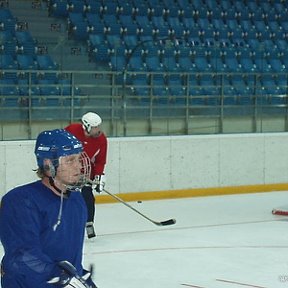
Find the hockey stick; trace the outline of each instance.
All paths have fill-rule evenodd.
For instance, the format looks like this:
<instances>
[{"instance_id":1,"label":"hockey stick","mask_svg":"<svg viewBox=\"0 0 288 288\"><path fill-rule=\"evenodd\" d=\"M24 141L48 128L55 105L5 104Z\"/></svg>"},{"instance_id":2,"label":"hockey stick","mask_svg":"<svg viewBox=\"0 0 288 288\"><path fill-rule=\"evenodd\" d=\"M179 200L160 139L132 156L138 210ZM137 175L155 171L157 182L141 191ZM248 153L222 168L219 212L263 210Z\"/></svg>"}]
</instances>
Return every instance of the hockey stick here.
<instances>
[{"instance_id":1,"label":"hockey stick","mask_svg":"<svg viewBox=\"0 0 288 288\"><path fill-rule=\"evenodd\" d=\"M155 221L150 218L139 211L135 208L130 205L122 199L116 195L114 194L113 194L105 189L103 189L103 191L112 197L126 206L138 214L154 224L158 226L165 226L172 225L176 223L176 221L175 219L171 219L164 221L160 221L162 222ZM87 180L88 183L93 184L93 181L91 180Z\"/></svg>"},{"instance_id":2,"label":"hockey stick","mask_svg":"<svg viewBox=\"0 0 288 288\"><path fill-rule=\"evenodd\" d=\"M136 209L130 205L122 199L118 197L118 196L111 193L105 189L103 189L104 192L111 196L115 199L123 204L149 221L158 226L165 226L172 225L176 223L176 221L175 219L171 219L164 221L160 222L156 221L153 220Z\"/></svg>"}]
</instances>

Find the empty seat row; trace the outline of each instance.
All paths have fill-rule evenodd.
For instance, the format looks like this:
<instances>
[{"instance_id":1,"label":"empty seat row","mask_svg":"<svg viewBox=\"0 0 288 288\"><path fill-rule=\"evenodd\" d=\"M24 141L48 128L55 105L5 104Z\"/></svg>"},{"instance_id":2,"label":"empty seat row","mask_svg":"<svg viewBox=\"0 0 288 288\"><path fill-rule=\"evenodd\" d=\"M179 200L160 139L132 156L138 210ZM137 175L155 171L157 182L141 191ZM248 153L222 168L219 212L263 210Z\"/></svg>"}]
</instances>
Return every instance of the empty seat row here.
<instances>
[{"instance_id":1,"label":"empty seat row","mask_svg":"<svg viewBox=\"0 0 288 288\"><path fill-rule=\"evenodd\" d=\"M125 70L132 71L139 71L144 70L148 71L179 72L212 71L223 72L251 72L255 71L262 72L282 72L286 70L288 66L288 58L287 51L280 51L276 49L266 52L254 50L247 48L230 49L220 48L210 48L206 47L197 49L193 49L186 47L179 48L180 46L172 48L167 48L160 46L153 45L153 46L139 48L138 53L134 50L132 56L130 51L121 49L105 54L109 60L110 68L114 71L121 71Z\"/></svg>"},{"instance_id":2,"label":"empty seat row","mask_svg":"<svg viewBox=\"0 0 288 288\"><path fill-rule=\"evenodd\" d=\"M58 66L52 59L48 54L40 55L34 55L36 56L21 54L17 54L15 58L10 54L0 54L0 68L2 69L17 70L15 69L28 70L57 70Z\"/></svg>"},{"instance_id":3,"label":"empty seat row","mask_svg":"<svg viewBox=\"0 0 288 288\"><path fill-rule=\"evenodd\" d=\"M68 21L69 33L78 40L86 40L90 34L111 35L118 35L122 37L125 35L135 35L139 38L143 35L153 35L154 37L166 37L170 36L184 38L196 36L204 38L216 38L220 36L227 39L234 38L238 36L248 39L257 39L262 40L264 39L287 38L288 28L285 21L279 23L271 20L267 23L263 20L258 20L254 22L248 20L238 21L234 18L226 22L219 18L213 18L210 20L206 18L200 18L197 22L191 17L186 17L180 22L177 17L171 17L165 20L160 16L152 17L150 21L147 16L137 16L134 21L129 15L122 16L118 21L115 15L108 15L102 18L96 14L69 13L67 17Z\"/></svg>"},{"instance_id":4,"label":"empty seat row","mask_svg":"<svg viewBox=\"0 0 288 288\"><path fill-rule=\"evenodd\" d=\"M37 76L32 74L24 78L23 79L20 75L17 79L3 78L0 79L0 91L1 101L2 105L7 106L29 106L29 98L31 101L30 105L34 106L42 104L45 105L45 103L56 106L60 103L64 103L69 104L69 101L71 101L71 97L75 97L79 100L81 96L81 92L79 88L72 85L70 79L59 79L50 77L45 79L37 78Z\"/></svg>"},{"instance_id":5,"label":"empty seat row","mask_svg":"<svg viewBox=\"0 0 288 288\"><path fill-rule=\"evenodd\" d=\"M241 74L234 75L231 79L228 75L206 74L200 73L194 79L192 75L184 79L174 77L168 80L155 75L148 78L145 74L137 76L131 80L131 84L129 86L136 97L144 102L167 103L171 101L175 101L183 104L187 102L194 105L232 105L242 104L274 105L282 105L287 104L287 75L283 74L272 77L268 73L259 79L257 75L244 76Z\"/></svg>"},{"instance_id":6,"label":"empty seat row","mask_svg":"<svg viewBox=\"0 0 288 288\"><path fill-rule=\"evenodd\" d=\"M56 17L67 17L69 12L88 13L96 13L100 15L131 15L135 17L137 15L160 16L167 17L173 15L190 15L204 17L215 16L219 10L219 15L223 17L231 17L240 14L246 13L247 17L266 18L271 14L280 17L287 7L285 1L280 2L275 5L273 3L258 1L233 1L233 6L230 1L154 1L153 3L149 3L149 1L136 1L132 0L128 1L104 1L82 0L51 0L49 3L49 14Z\"/></svg>"}]
</instances>

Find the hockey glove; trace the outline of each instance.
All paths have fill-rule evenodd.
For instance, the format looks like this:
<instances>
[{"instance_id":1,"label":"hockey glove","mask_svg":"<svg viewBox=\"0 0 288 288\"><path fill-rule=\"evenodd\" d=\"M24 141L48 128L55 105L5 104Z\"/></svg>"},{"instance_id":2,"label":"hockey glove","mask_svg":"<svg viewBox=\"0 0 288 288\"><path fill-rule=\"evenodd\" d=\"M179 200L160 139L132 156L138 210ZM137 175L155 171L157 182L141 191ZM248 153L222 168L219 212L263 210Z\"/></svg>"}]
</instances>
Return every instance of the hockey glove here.
<instances>
[{"instance_id":1,"label":"hockey glove","mask_svg":"<svg viewBox=\"0 0 288 288\"><path fill-rule=\"evenodd\" d=\"M49 280L47 283L58 285L61 287L70 288L97 288L95 284L93 282L91 278L91 272L84 271L87 273L81 277L77 272L76 269L70 262L66 261L62 261L58 263L59 266L62 271L60 277L55 277Z\"/></svg>"},{"instance_id":2,"label":"hockey glove","mask_svg":"<svg viewBox=\"0 0 288 288\"><path fill-rule=\"evenodd\" d=\"M99 193L101 193L103 190L105 186L106 181L106 177L104 173L103 175L96 175L93 182L92 189Z\"/></svg>"}]
</instances>

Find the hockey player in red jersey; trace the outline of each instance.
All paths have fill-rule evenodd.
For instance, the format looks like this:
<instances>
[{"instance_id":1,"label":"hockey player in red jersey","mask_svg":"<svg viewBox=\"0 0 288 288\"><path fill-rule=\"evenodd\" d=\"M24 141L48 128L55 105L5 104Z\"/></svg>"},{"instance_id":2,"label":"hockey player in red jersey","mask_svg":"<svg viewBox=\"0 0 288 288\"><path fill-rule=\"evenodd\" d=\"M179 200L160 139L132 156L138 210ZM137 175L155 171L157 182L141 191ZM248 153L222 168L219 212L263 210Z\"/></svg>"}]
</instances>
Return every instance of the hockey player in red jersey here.
<instances>
[{"instance_id":1,"label":"hockey player in red jersey","mask_svg":"<svg viewBox=\"0 0 288 288\"><path fill-rule=\"evenodd\" d=\"M95 186L90 184L85 185L82 189L82 194L86 203L88 211L88 215L86 227L86 230L88 238L96 237L94 226L95 208L95 204L94 191L101 193L105 185L105 175L104 171L106 163L107 155L107 148L108 144L106 135L102 132L100 126L102 122L101 117L97 114L93 112L88 112L82 116L81 123L72 123L64 129L66 130L75 136L78 140L82 142L84 149L91 161L91 166L92 166L90 179L95 183L98 183Z\"/></svg>"}]
</instances>

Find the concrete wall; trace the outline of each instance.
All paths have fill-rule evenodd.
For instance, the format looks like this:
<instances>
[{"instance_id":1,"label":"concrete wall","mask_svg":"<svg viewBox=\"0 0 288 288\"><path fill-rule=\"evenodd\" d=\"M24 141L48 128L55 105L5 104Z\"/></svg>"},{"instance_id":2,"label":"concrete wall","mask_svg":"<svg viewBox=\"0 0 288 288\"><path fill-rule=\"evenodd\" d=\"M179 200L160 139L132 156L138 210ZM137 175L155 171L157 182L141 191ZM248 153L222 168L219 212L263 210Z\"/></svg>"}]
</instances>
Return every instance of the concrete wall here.
<instances>
[{"instance_id":1,"label":"concrete wall","mask_svg":"<svg viewBox=\"0 0 288 288\"><path fill-rule=\"evenodd\" d=\"M106 188L113 193L143 192L184 189L234 186L262 184L285 183L287 179L288 163L288 151L287 147L288 133L267 133L265 134L244 134L222 135L192 136L134 137L118 138L109 138L108 162L106 167L107 183ZM0 195L18 185L37 179L35 175L36 161L34 155L34 141L0 141L0 175L2 180L0 184Z\"/></svg>"}]
</instances>

